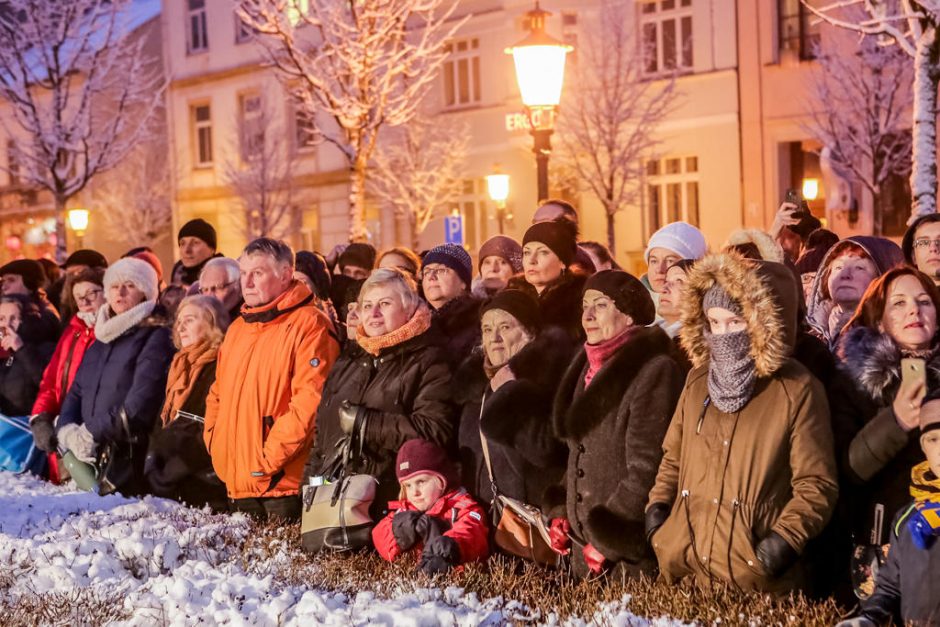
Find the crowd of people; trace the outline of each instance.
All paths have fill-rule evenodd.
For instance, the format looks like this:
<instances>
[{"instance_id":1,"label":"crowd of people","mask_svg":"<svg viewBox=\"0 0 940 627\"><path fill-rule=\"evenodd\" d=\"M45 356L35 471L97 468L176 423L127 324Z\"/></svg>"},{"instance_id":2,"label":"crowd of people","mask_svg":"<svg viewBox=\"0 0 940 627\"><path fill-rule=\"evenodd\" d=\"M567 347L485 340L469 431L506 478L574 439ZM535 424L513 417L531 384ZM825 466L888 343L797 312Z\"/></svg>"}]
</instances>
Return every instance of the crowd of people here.
<instances>
[{"instance_id":1,"label":"crowd of people","mask_svg":"<svg viewBox=\"0 0 940 627\"><path fill-rule=\"evenodd\" d=\"M321 485L340 460L347 475L368 475L375 488L368 509L370 544L388 561L411 553L422 571L435 574L501 551L507 502L521 503L541 521L551 556L566 556L575 575L660 576L781 594L797 590L859 606L853 625L935 620L940 614L940 593L931 576L940 573L940 435L940 213L917 218L899 245L885 238L856 236L841 239L793 204L783 204L770 231L738 230L720 247L684 221L667 224L650 237L640 278L622 270L603 244L579 241L577 210L562 200L540 205L521 242L500 234L473 254L451 243L417 253L404 247L379 252L364 242L338 247L326 257L267 238L254 239L234 260L218 253L215 229L203 220L191 220L178 233L180 259L166 278L159 260L149 248L136 248L111 264L95 250L77 250L60 268L37 260L17 259L0 268L0 414L29 417L36 447L48 454L48 479L65 480L65 456L95 466L101 493L153 494L219 510L298 521L308 487Z\"/></svg>"}]
</instances>

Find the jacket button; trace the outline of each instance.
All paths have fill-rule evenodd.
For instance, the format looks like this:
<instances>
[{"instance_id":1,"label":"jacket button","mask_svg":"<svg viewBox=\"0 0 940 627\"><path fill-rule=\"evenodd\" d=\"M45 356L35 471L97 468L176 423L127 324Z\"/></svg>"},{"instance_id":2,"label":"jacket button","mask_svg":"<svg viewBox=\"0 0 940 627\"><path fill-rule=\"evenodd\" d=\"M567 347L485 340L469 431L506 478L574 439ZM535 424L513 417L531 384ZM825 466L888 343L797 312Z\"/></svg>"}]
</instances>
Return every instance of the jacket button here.
<instances>
[{"instance_id":1,"label":"jacket button","mask_svg":"<svg viewBox=\"0 0 940 627\"><path fill-rule=\"evenodd\" d=\"M584 453L586 449L585 448L583 444L579 444L578 446L578 450L580 453Z\"/></svg>"},{"instance_id":2,"label":"jacket button","mask_svg":"<svg viewBox=\"0 0 940 627\"><path fill-rule=\"evenodd\" d=\"M577 475L579 478L583 478L585 475L585 473L583 469L578 469L577 474Z\"/></svg>"},{"instance_id":3,"label":"jacket button","mask_svg":"<svg viewBox=\"0 0 940 627\"><path fill-rule=\"evenodd\" d=\"M747 562L748 566L752 566L754 565L752 560L747 560Z\"/></svg>"},{"instance_id":4,"label":"jacket button","mask_svg":"<svg viewBox=\"0 0 940 627\"><path fill-rule=\"evenodd\" d=\"M723 443L723 444L726 448L729 444L729 442L728 440L724 440Z\"/></svg>"},{"instance_id":5,"label":"jacket button","mask_svg":"<svg viewBox=\"0 0 940 627\"><path fill-rule=\"evenodd\" d=\"M578 493L576 496L576 502L580 503L583 502L583 498L582 494Z\"/></svg>"},{"instance_id":6,"label":"jacket button","mask_svg":"<svg viewBox=\"0 0 940 627\"><path fill-rule=\"evenodd\" d=\"M713 498L713 504L716 504L717 505L719 501L718 500L716 497L714 500Z\"/></svg>"}]
</instances>

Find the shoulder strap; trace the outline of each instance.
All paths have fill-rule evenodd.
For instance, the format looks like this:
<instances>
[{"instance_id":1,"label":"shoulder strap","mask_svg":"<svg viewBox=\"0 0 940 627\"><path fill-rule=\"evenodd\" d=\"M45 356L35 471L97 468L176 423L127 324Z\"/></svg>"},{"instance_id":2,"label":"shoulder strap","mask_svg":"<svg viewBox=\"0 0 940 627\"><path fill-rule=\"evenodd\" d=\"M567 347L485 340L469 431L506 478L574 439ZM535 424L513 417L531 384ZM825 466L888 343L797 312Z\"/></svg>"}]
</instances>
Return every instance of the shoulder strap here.
<instances>
[{"instance_id":1,"label":"shoulder strap","mask_svg":"<svg viewBox=\"0 0 940 627\"><path fill-rule=\"evenodd\" d=\"M486 391L484 390L483 396L481 403L479 422L479 432L484 460L488 476L490 480L494 503L497 499L498 491L492 468L491 459L487 440L482 430L482 418L486 397Z\"/></svg>"}]
</instances>

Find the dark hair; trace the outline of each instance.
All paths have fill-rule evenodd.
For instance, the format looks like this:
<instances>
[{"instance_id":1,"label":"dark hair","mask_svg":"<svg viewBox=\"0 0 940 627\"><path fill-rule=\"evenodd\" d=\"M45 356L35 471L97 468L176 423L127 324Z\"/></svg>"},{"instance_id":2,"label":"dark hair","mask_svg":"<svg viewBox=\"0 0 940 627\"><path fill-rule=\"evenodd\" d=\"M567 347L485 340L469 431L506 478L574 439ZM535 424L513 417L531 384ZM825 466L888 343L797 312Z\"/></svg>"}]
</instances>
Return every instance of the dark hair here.
<instances>
[{"instance_id":1,"label":"dark hair","mask_svg":"<svg viewBox=\"0 0 940 627\"><path fill-rule=\"evenodd\" d=\"M249 243L243 250L242 255L246 256L254 254L264 254L273 257L276 262L289 264L291 268L294 268L295 262L294 254L292 248L282 240L277 240L266 237L259 237Z\"/></svg>"},{"instance_id":2,"label":"dark hair","mask_svg":"<svg viewBox=\"0 0 940 627\"><path fill-rule=\"evenodd\" d=\"M540 203L538 209L547 205L555 205L561 207L563 215L568 219L576 223L578 222L578 214L576 209L570 202L560 199L547 199Z\"/></svg>"},{"instance_id":3,"label":"dark hair","mask_svg":"<svg viewBox=\"0 0 940 627\"><path fill-rule=\"evenodd\" d=\"M688 274L697 261L693 259L682 259L670 265L667 270L674 268L678 268L682 270L687 274Z\"/></svg>"},{"instance_id":4,"label":"dark hair","mask_svg":"<svg viewBox=\"0 0 940 627\"><path fill-rule=\"evenodd\" d=\"M142 252L153 252L152 248L148 246L139 246L134 248L133 248L126 252L122 257L123 258L131 257L136 255Z\"/></svg>"},{"instance_id":5,"label":"dark hair","mask_svg":"<svg viewBox=\"0 0 940 627\"><path fill-rule=\"evenodd\" d=\"M38 258L37 260L42 267L46 278L45 287L47 288L58 280L61 275L61 270L55 262L45 258Z\"/></svg>"},{"instance_id":6,"label":"dark hair","mask_svg":"<svg viewBox=\"0 0 940 627\"><path fill-rule=\"evenodd\" d=\"M296 253L295 270L307 276L313 285L316 298L323 300L330 300L331 278L330 273L326 261L319 253L307 251L299 251Z\"/></svg>"},{"instance_id":7,"label":"dark hair","mask_svg":"<svg viewBox=\"0 0 940 627\"><path fill-rule=\"evenodd\" d=\"M873 329L877 329L883 318L890 286L895 280L905 276L913 276L919 281L931 299L936 309L940 312L940 292L931 278L910 265L903 265L891 269L873 281L868 287L851 319L845 325L845 329L861 326Z\"/></svg>"},{"instance_id":8,"label":"dark hair","mask_svg":"<svg viewBox=\"0 0 940 627\"><path fill-rule=\"evenodd\" d=\"M67 320L73 316L78 310L78 306L73 293L74 286L83 282L88 282L103 287L104 276L106 269L99 267L88 267L77 273L71 274L67 274L60 297L62 320Z\"/></svg>"},{"instance_id":9,"label":"dark hair","mask_svg":"<svg viewBox=\"0 0 940 627\"><path fill-rule=\"evenodd\" d=\"M583 241L578 243L579 247L589 250L602 263L608 263L612 265L611 269L618 270L622 270L622 268L613 257L609 249L601 243L594 241Z\"/></svg>"},{"instance_id":10,"label":"dark hair","mask_svg":"<svg viewBox=\"0 0 940 627\"><path fill-rule=\"evenodd\" d=\"M826 250L831 248L840 241L840 237L833 232L824 228L819 228L814 231L807 237L805 247L809 249L820 247Z\"/></svg>"},{"instance_id":11,"label":"dark hair","mask_svg":"<svg viewBox=\"0 0 940 627\"><path fill-rule=\"evenodd\" d=\"M385 257L391 255L396 255L404 259L408 267L408 271L414 276L416 276L422 264L422 260L412 249L405 247L395 247L383 252L379 258L378 263L380 264Z\"/></svg>"}]
</instances>

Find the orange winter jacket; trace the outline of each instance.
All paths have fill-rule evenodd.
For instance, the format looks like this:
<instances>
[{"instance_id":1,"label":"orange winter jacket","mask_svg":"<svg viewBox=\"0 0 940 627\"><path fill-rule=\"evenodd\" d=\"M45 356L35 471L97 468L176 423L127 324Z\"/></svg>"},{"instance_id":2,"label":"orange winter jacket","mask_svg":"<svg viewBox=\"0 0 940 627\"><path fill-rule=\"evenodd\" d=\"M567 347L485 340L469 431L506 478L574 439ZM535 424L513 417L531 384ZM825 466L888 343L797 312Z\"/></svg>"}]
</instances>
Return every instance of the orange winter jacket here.
<instances>
[{"instance_id":1,"label":"orange winter jacket","mask_svg":"<svg viewBox=\"0 0 940 627\"><path fill-rule=\"evenodd\" d=\"M215 471L226 486L231 499L288 496L298 494L301 477L313 436L315 418L325 380L340 350L329 319L316 307L312 294L304 284L294 281L289 289L271 303L260 307L243 307L242 316L232 323L219 350L216 379L207 397L204 437Z\"/></svg>"}]
</instances>

